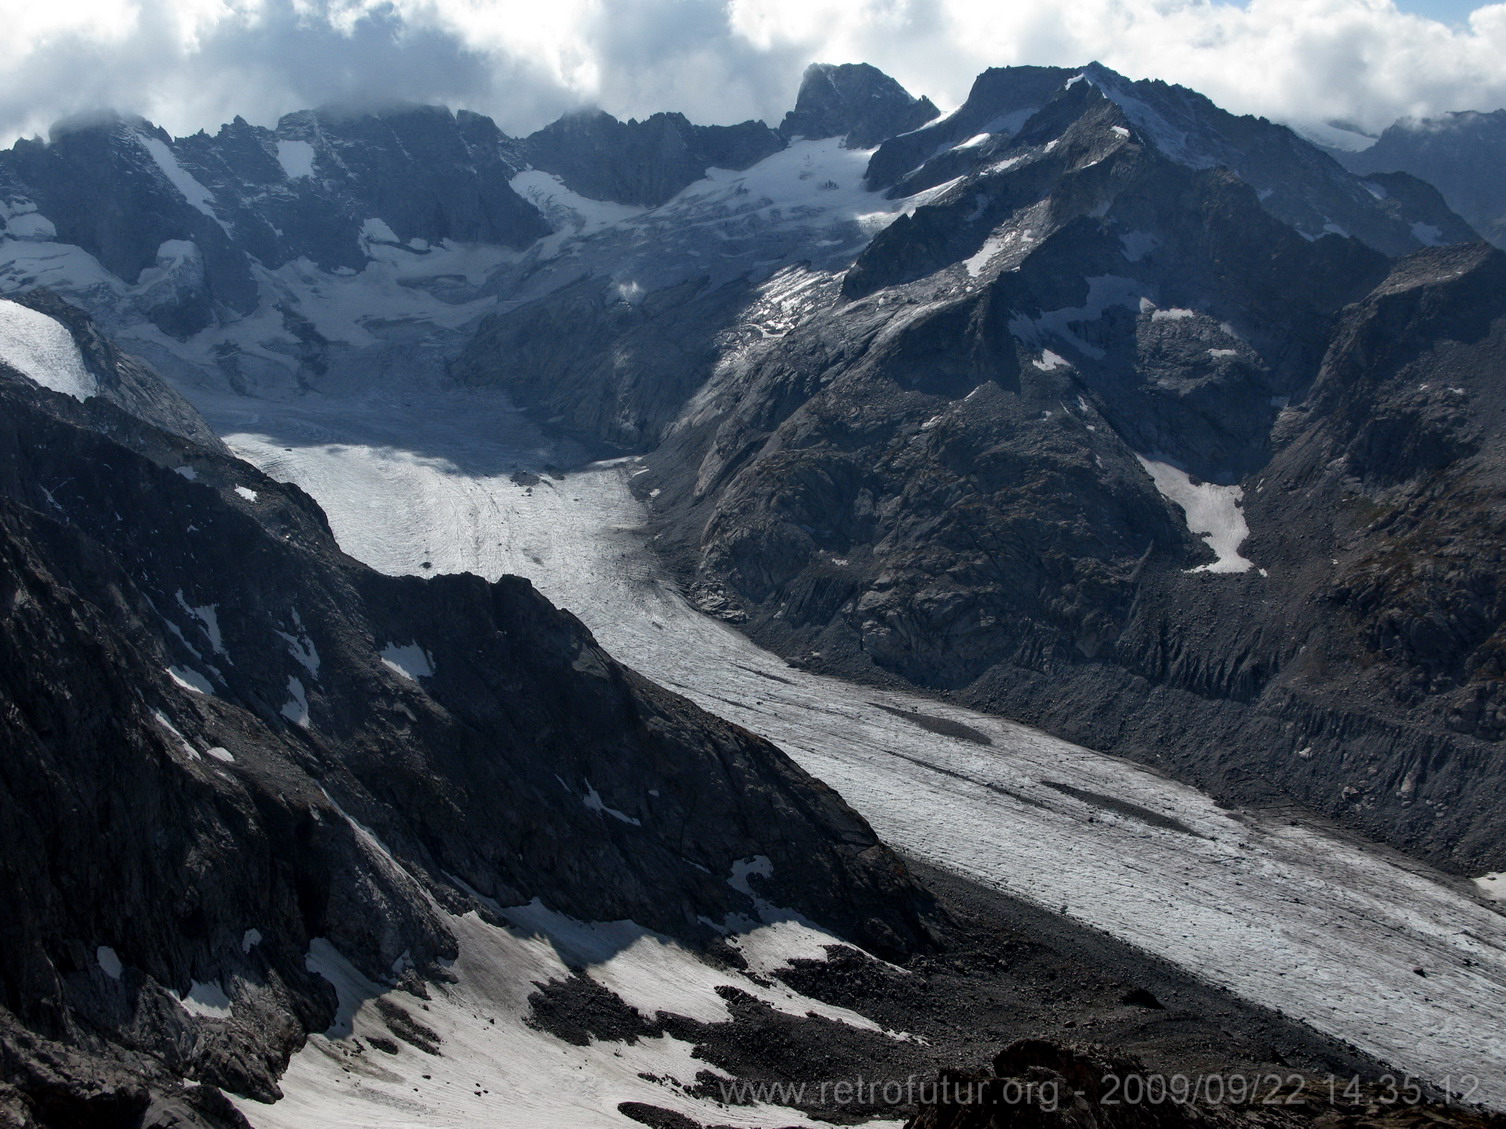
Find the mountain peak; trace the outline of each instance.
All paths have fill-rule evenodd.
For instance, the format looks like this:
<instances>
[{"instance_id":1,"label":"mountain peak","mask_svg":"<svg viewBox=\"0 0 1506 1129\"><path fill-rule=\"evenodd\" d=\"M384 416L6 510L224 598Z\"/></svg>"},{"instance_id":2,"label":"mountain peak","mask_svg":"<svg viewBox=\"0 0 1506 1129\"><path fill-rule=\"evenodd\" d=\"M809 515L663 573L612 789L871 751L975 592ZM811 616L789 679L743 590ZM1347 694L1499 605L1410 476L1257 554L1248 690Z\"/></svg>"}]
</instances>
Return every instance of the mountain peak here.
<instances>
[{"instance_id":1,"label":"mountain peak","mask_svg":"<svg viewBox=\"0 0 1506 1129\"><path fill-rule=\"evenodd\" d=\"M894 79L870 64L812 64L805 70L794 109L787 114L778 131L786 138L798 136L815 139L843 136L847 148L869 149L892 137L914 130L937 117L939 112L927 97L916 98Z\"/></svg>"}]
</instances>

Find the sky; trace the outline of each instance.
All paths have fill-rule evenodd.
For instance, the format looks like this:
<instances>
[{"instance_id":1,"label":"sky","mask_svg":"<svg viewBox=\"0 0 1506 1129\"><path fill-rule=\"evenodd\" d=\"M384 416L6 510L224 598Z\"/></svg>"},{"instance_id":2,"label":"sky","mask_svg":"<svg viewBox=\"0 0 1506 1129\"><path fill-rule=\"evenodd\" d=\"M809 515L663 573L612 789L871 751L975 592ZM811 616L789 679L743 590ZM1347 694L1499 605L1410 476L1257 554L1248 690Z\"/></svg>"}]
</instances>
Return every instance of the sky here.
<instances>
[{"instance_id":1,"label":"sky","mask_svg":"<svg viewBox=\"0 0 1506 1129\"><path fill-rule=\"evenodd\" d=\"M60 117L106 109L141 114L178 136L240 117L271 125L282 112L330 103L433 102L489 113L507 133L525 134L569 110L595 105L624 118L675 109L704 124L758 118L775 122L792 103L801 73L808 62L872 62L945 109L960 103L977 73L991 65L1103 63L1134 78L1161 78L1196 88L1230 110L1298 124L1338 119L1376 133L1398 117L1506 106L1506 3L1478 6L1462 0L1071 0L1068 4L1011 0L0 0L0 142L41 134Z\"/></svg>"}]
</instances>

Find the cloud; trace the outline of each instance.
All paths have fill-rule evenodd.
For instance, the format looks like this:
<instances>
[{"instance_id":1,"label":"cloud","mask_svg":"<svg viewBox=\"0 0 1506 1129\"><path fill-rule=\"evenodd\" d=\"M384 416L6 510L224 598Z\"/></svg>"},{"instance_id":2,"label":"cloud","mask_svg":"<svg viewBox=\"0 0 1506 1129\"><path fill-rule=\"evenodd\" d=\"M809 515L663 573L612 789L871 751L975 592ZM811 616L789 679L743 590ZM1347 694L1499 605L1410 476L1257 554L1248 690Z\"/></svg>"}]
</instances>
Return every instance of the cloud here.
<instances>
[{"instance_id":1,"label":"cloud","mask_svg":"<svg viewBox=\"0 0 1506 1129\"><path fill-rule=\"evenodd\" d=\"M966 0L60 0L0 0L0 139L39 132L61 116L104 108L139 113L180 134L214 126L236 114L267 124L289 110L326 103L437 102L489 112L509 133L528 132L570 108L593 103L625 117L678 108L699 121L776 120L790 105L801 71L808 61L870 61L943 106L960 102L977 73L989 65L1029 63L1076 65L1095 58L1133 77L1159 77L1198 89L1229 109L1298 122L1340 118L1378 130L1399 116L1506 105L1506 3L1477 8L1465 25L1452 27L1401 11L1389 0L1077 0L1069 6Z\"/></svg>"}]
</instances>

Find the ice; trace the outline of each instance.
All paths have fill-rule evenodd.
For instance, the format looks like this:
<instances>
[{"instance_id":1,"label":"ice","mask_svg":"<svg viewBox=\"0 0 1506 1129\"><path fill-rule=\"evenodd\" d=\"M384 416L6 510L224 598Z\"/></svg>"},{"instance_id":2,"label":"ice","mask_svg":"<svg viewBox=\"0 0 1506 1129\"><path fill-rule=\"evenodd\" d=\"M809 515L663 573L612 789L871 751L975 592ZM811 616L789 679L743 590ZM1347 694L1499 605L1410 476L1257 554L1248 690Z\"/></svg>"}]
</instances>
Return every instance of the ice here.
<instances>
[{"instance_id":1,"label":"ice","mask_svg":"<svg viewBox=\"0 0 1506 1129\"><path fill-rule=\"evenodd\" d=\"M1440 228L1433 225L1418 221L1412 224L1411 229L1414 239L1426 246L1441 246L1447 243Z\"/></svg>"},{"instance_id":2,"label":"ice","mask_svg":"<svg viewBox=\"0 0 1506 1129\"><path fill-rule=\"evenodd\" d=\"M213 197L210 191L181 166L172 150L160 138L144 134L137 134L139 139L162 173L192 207L219 222L219 218L213 206Z\"/></svg>"},{"instance_id":3,"label":"ice","mask_svg":"<svg viewBox=\"0 0 1506 1129\"><path fill-rule=\"evenodd\" d=\"M203 983L191 980L189 993L180 996L175 992L169 992L184 1010L199 1018L228 1019L232 1017L232 1001L218 982Z\"/></svg>"},{"instance_id":4,"label":"ice","mask_svg":"<svg viewBox=\"0 0 1506 1129\"><path fill-rule=\"evenodd\" d=\"M278 140L277 145L277 159L289 180L314 176L313 164L315 153L312 143L301 140Z\"/></svg>"},{"instance_id":5,"label":"ice","mask_svg":"<svg viewBox=\"0 0 1506 1129\"><path fill-rule=\"evenodd\" d=\"M389 574L518 573L581 618L613 656L708 709L774 742L849 801L894 847L948 870L1071 917L1190 970L1232 993L1295 1018L1419 1077L1437 1079L1469 1069L1487 1081L1481 1098L1506 1106L1506 1051L1493 1018L1506 1011L1506 917L1451 878L1293 815L1221 809L1209 796L1146 769L1012 723L918 696L858 687L793 668L685 602L648 547L648 515L627 484L639 465L630 459L591 465L547 439L501 394L457 391L436 375L430 384L369 385L358 394L272 402L200 394L197 400L235 451L274 476L295 481L321 503L344 550ZM289 1113L257 1109L251 1120L261 1127L368 1122L339 1108L353 1086L313 1048L297 1056L286 1080ZM579 1100L578 1089L550 1090L559 1074L517 1078L521 1118ZM987 736L992 749L934 733L882 707L959 721ZM375 1125L439 1124L464 1108L426 1105L412 1114L373 1112ZM511 481L511 471L572 467L562 483L547 478L529 496ZM495 977L515 983L530 974L498 956ZM457 993L476 991L466 977L482 974L463 952ZM601 1082L618 1101L634 1096L636 1082ZM510 1045L500 1036L478 1054L490 1062ZM1125 812L1125 802L1165 820L1150 823ZM611 1123L591 1105L577 1124Z\"/></svg>"},{"instance_id":6,"label":"ice","mask_svg":"<svg viewBox=\"0 0 1506 1129\"><path fill-rule=\"evenodd\" d=\"M732 888L754 898L760 897L752 888L750 878L754 876L771 879L773 873L771 860L767 856L759 855L735 862L728 883Z\"/></svg>"},{"instance_id":7,"label":"ice","mask_svg":"<svg viewBox=\"0 0 1506 1129\"><path fill-rule=\"evenodd\" d=\"M280 713L291 722L305 728L309 727L309 713L306 692L302 683L298 678L289 676L286 687L291 698L280 708Z\"/></svg>"},{"instance_id":8,"label":"ice","mask_svg":"<svg viewBox=\"0 0 1506 1129\"><path fill-rule=\"evenodd\" d=\"M383 664L401 676L411 681L432 676L434 672L433 662L428 653L414 642L405 645L389 644L380 654Z\"/></svg>"},{"instance_id":9,"label":"ice","mask_svg":"<svg viewBox=\"0 0 1506 1129\"><path fill-rule=\"evenodd\" d=\"M114 949L108 946L99 946L96 950L96 958L99 966L104 973L112 979L119 980L123 971L123 965Z\"/></svg>"},{"instance_id":10,"label":"ice","mask_svg":"<svg viewBox=\"0 0 1506 1129\"><path fill-rule=\"evenodd\" d=\"M193 669L179 666L172 666L167 668L167 672L173 681L182 689L195 693L207 695L214 695L213 686L206 677Z\"/></svg>"},{"instance_id":11,"label":"ice","mask_svg":"<svg viewBox=\"0 0 1506 1129\"><path fill-rule=\"evenodd\" d=\"M257 491L251 489L243 486L235 486L235 493L247 501L253 503L257 502L259 496Z\"/></svg>"},{"instance_id":12,"label":"ice","mask_svg":"<svg viewBox=\"0 0 1506 1129\"><path fill-rule=\"evenodd\" d=\"M86 366L82 354L68 329L55 319L9 300L0 299L0 360L42 387L66 394L81 401L98 393L97 382Z\"/></svg>"},{"instance_id":13,"label":"ice","mask_svg":"<svg viewBox=\"0 0 1506 1129\"><path fill-rule=\"evenodd\" d=\"M1254 567L1253 563L1239 554L1239 548L1250 533L1240 506L1244 493L1238 485L1224 486L1206 482L1194 484L1186 472L1168 463L1153 460L1136 455L1163 497L1183 510L1188 529L1206 542L1216 555L1216 561L1188 570L1192 572L1227 573L1245 572Z\"/></svg>"}]
</instances>

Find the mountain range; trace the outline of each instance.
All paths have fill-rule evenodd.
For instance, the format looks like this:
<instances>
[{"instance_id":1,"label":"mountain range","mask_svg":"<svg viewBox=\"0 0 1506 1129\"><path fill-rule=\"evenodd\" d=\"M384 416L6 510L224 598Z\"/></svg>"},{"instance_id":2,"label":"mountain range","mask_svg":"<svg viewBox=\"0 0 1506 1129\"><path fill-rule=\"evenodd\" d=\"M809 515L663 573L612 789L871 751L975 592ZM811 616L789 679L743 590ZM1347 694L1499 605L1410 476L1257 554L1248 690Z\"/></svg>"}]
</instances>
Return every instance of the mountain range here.
<instances>
[{"instance_id":1,"label":"mountain range","mask_svg":"<svg viewBox=\"0 0 1506 1129\"><path fill-rule=\"evenodd\" d=\"M881 708L982 762L1009 758L960 706L1143 764L1243 812L1289 812L1418 868L1484 921L1503 855L1505 428L1506 254L1480 165L1497 141L1494 115L1397 125L1363 153L1332 153L1267 120L1230 115L1193 91L1089 66L995 68L947 115L869 65L813 65L782 122L700 127L678 112L628 122L586 111L514 139L482 115L430 107L313 110L179 139L127 115L74 119L0 154L1 700L8 718L1 769L0 1115L19 1125L461 1124L481 1116L529 1124L767 1125L893 1113L881 1102L727 1100L728 1080L795 1083L863 1069L1081 1072L1098 1052L1005 1041L1074 1028L1160 1069L1379 1074L1389 1043L1220 989L1220 971L1172 966L1038 898L1014 899L929 865L922 828L899 854L873 828L902 809L861 805L741 721L761 708L712 665L683 687L633 671L545 593L585 540L546 560L534 541L507 558L533 577L470 575L443 562L571 521L608 549L632 599L667 591L789 665L751 668L754 682L916 695L938 713ZM391 478L415 464L454 483L506 481L517 508L550 499L545 517L431 497L448 524L389 528L350 451ZM1218 838L1130 799L1045 780L1048 789L1137 834ZM529 415L531 462L511 439L460 447L435 405L478 414L499 395ZM700 635L648 618L678 665L707 668ZM596 472L622 475L617 509L586 514ZM1476 945L1451 974L1472 985L1492 958Z\"/></svg>"}]
</instances>

